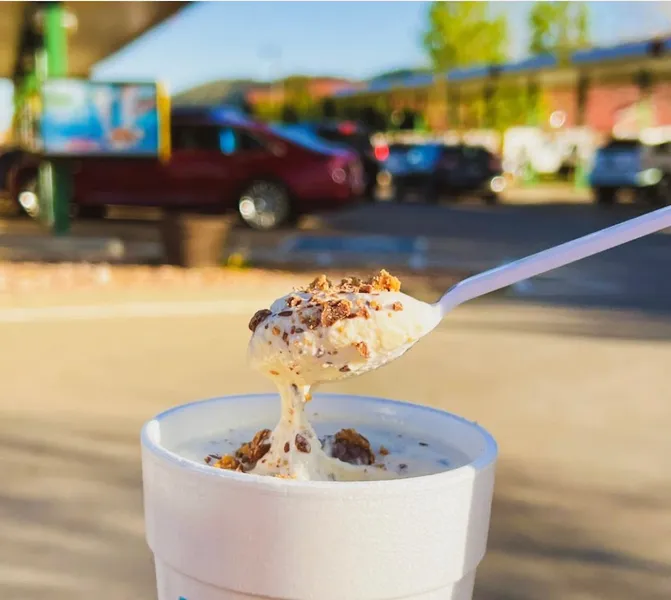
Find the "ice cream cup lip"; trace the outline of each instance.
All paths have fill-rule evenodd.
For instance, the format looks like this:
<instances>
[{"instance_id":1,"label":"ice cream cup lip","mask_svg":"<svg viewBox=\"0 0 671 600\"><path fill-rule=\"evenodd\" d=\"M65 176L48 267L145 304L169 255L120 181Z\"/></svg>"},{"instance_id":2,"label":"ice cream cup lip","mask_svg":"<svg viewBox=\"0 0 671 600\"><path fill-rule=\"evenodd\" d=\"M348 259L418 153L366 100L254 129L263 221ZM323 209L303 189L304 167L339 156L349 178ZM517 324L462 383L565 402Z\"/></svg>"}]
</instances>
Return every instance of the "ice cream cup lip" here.
<instances>
[{"instance_id":1,"label":"ice cream cup lip","mask_svg":"<svg viewBox=\"0 0 671 600\"><path fill-rule=\"evenodd\" d=\"M315 394L316 399L321 396L348 398L357 397L380 404L403 405L418 411L428 411L452 418L478 430L484 441L484 450L475 460L456 468L429 475L397 479L346 482L330 481L302 481L244 473L214 468L183 457L172 451L167 449L154 440L151 431L161 420L170 415L200 404L245 398L250 399L270 396L272 392L264 393L232 395L198 400L173 407L158 414L143 425L141 432L141 442L143 447L164 461L206 477L218 477L238 482L239 486L248 486L261 490L284 493L327 489L343 493L361 492L368 491L403 492L444 486L462 479L472 477L474 472L484 469L495 461L498 451L497 443L489 432L477 423L452 413L424 405L370 396L358 396L354 394Z\"/></svg>"}]
</instances>

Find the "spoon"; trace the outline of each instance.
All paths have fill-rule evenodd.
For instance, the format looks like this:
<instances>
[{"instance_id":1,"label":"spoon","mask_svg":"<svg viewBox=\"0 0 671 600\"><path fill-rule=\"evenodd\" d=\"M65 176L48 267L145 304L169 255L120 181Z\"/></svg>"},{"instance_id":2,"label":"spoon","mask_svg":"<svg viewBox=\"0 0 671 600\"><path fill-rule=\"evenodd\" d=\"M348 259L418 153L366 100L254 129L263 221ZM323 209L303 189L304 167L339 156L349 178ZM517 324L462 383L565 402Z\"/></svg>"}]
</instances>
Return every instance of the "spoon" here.
<instances>
[{"instance_id":1,"label":"spoon","mask_svg":"<svg viewBox=\"0 0 671 600\"><path fill-rule=\"evenodd\" d=\"M569 264L642 237L666 228L671 227L671 206L669 206L562 244L507 264L468 278L452 286L433 307L438 310L441 318L454 308L467 301L549 271Z\"/></svg>"}]
</instances>

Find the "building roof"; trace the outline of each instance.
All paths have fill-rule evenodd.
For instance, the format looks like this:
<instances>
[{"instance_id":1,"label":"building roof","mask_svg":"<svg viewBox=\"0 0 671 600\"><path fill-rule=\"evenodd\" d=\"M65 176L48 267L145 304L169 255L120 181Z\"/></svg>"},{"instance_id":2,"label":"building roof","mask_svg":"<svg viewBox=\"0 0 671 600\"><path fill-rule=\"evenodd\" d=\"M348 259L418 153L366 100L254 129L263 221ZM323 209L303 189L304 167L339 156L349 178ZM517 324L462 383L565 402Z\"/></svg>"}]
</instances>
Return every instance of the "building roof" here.
<instances>
[{"instance_id":1,"label":"building roof","mask_svg":"<svg viewBox=\"0 0 671 600\"><path fill-rule=\"evenodd\" d=\"M657 56L666 52L671 52L671 35L656 39L623 43L608 47L597 47L573 52L569 58L569 64L576 65L596 64L611 61L625 61ZM462 82L480 79L496 74L530 73L559 66L559 59L551 53L529 57L522 60L500 65L478 65L471 67L453 69L436 77L443 77L450 81ZM411 74L393 79L377 81L373 80L364 85L338 91L334 95L335 99L359 95L379 93L396 89L414 89L430 85L436 75L423 74Z\"/></svg>"}]
</instances>

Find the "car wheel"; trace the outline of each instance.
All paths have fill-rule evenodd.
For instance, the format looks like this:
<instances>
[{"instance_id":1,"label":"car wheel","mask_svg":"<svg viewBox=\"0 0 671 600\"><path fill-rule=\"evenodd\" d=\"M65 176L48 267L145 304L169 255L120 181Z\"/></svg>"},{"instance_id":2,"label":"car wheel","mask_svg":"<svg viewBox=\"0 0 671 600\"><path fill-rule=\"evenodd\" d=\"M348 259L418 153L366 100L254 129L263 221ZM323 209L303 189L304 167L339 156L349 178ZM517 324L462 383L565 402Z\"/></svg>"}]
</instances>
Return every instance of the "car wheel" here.
<instances>
[{"instance_id":1,"label":"car wheel","mask_svg":"<svg viewBox=\"0 0 671 600\"><path fill-rule=\"evenodd\" d=\"M617 190L612 188L598 188L594 190L597 204L604 206L609 206L615 203L616 194Z\"/></svg>"},{"instance_id":2,"label":"car wheel","mask_svg":"<svg viewBox=\"0 0 671 600\"><path fill-rule=\"evenodd\" d=\"M264 180L258 180L249 185L241 195L238 202L238 212L244 224L254 229L261 230L273 230L292 222L295 218L288 192L285 187L276 182Z\"/></svg>"},{"instance_id":3,"label":"car wheel","mask_svg":"<svg viewBox=\"0 0 671 600\"><path fill-rule=\"evenodd\" d=\"M666 206L671 205L671 175L666 174L661 180L656 187L655 193L656 204L660 206Z\"/></svg>"}]
</instances>

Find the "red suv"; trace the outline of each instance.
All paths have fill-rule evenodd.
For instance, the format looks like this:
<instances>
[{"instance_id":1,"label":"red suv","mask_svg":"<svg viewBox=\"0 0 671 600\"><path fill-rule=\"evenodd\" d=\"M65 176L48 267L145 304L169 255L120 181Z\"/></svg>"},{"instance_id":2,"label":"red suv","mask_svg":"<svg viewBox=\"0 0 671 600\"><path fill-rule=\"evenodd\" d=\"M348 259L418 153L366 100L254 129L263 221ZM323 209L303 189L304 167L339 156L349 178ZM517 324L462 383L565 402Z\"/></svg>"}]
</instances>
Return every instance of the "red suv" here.
<instances>
[{"instance_id":1,"label":"red suv","mask_svg":"<svg viewBox=\"0 0 671 600\"><path fill-rule=\"evenodd\" d=\"M74 183L73 200L78 213L84 216L102 216L107 205L145 206L214 212L238 212L244 223L256 229L272 229L292 221L302 214L343 207L359 201L365 186L361 165L355 152L331 145L314 137L260 124L230 108L175 108L172 113L171 132L172 155L166 163L154 159L90 158L74 160ZM15 197L21 198L21 192L35 193L35 165L25 165L15 178Z\"/></svg>"}]
</instances>

